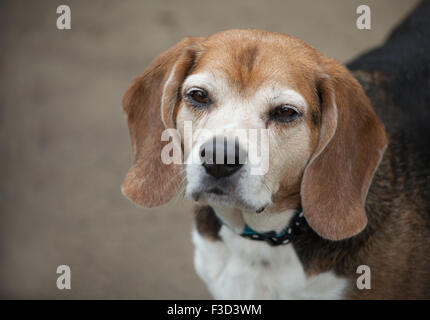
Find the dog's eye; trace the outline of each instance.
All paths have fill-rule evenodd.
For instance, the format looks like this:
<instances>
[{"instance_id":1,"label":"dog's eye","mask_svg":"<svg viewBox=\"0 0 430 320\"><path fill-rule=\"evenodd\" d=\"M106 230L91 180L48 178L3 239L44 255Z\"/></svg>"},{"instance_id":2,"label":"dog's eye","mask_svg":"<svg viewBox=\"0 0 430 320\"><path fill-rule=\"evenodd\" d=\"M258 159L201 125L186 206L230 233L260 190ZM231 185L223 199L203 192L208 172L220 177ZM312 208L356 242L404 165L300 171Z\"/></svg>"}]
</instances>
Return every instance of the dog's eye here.
<instances>
[{"instance_id":1,"label":"dog's eye","mask_svg":"<svg viewBox=\"0 0 430 320\"><path fill-rule=\"evenodd\" d=\"M270 111L270 119L280 122L290 122L298 118L301 114L293 107L289 105L282 105L275 108Z\"/></svg>"},{"instance_id":2,"label":"dog's eye","mask_svg":"<svg viewBox=\"0 0 430 320\"><path fill-rule=\"evenodd\" d=\"M185 95L188 101L194 106L199 108L207 106L210 102L210 100L208 94L205 90L198 88L192 88L187 91Z\"/></svg>"}]
</instances>

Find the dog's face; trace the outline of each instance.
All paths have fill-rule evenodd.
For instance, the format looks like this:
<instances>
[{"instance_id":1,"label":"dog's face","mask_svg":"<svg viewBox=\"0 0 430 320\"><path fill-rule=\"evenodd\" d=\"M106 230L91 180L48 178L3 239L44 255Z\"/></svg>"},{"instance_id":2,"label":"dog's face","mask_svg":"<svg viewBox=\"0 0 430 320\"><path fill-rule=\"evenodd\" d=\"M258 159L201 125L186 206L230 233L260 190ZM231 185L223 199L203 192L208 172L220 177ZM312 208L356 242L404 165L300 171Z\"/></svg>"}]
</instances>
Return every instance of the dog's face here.
<instances>
[{"instance_id":1,"label":"dog's face","mask_svg":"<svg viewBox=\"0 0 430 320\"><path fill-rule=\"evenodd\" d=\"M301 176L317 144L320 124L319 99L314 84L319 68L313 59L312 49L294 39L279 43L260 43L257 38L240 39L240 35L233 34L230 38L216 38L201 48L200 55L181 87L176 123L182 137L186 136L183 124L188 120L193 126L193 147L185 152L186 166L186 194L194 200L220 206L234 206L244 210L259 212L265 209L271 210L274 197L282 186L282 192L297 201ZM228 153L229 146L222 143L224 139L231 144L232 153L243 153L242 163L225 163L225 158L221 156L218 162L213 157L213 164L208 164L208 154ZM252 153L259 154L260 163L253 163ZM298 203L288 202L285 197L281 201L296 207ZM259 172L251 170L252 166L260 166ZM281 208L278 200L275 207ZM218 139L222 142L214 143L214 139ZM197 162L199 156L204 159ZM201 157L202 150L206 157Z\"/></svg>"},{"instance_id":2,"label":"dog's face","mask_svg":"<svg viewBox=\"0 0 430 320\"><path fill-rule=\"evenodd\" d=\"M131 86L124 99L124 108L127 114L135 159L135 163L123 184L123 192L137 203L147 206L159 205L167 201L175 194L182 177L185 176L187 196L202 203L237 208L258 213L265 210L273 214L302 205L306 218L315 231L326 238L341 239L357 233L367 224L363 205L374 172L381 158L386 142L384 130L374 113L360 86L341 65L325 57L298 39L284 35L266 32L233 30L217 34L208 38L188 38L157 58L144 74ZM162 131L167 128L176 129L179 134L173 148L180 150L184 164L166 164L161 155L165 144L161 140Z\"/></svg>"}]
</instances>

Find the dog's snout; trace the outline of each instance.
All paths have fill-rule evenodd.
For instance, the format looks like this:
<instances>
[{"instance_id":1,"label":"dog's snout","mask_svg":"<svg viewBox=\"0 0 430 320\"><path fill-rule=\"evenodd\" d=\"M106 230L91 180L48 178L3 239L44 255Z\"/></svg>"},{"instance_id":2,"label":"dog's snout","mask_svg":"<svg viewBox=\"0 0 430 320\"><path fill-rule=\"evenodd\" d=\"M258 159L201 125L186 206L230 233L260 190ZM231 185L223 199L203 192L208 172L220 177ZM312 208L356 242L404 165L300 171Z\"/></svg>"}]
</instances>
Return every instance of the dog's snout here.
<instances>
[{"instance_id":1,"label":"dog's snout","mask_svg":"<svg viewBox=\"0 0 430 320\"><path fill-rule=\"evenodd\" d=\"M218 179L229 176L239 170L243 165L244 151L241 149L237 140L233 141L226 138L220 138L218 137L211 140L202 145L200 152L200 156L203 162L202 164L208 174Z\"/></svg>"}]
</instances>

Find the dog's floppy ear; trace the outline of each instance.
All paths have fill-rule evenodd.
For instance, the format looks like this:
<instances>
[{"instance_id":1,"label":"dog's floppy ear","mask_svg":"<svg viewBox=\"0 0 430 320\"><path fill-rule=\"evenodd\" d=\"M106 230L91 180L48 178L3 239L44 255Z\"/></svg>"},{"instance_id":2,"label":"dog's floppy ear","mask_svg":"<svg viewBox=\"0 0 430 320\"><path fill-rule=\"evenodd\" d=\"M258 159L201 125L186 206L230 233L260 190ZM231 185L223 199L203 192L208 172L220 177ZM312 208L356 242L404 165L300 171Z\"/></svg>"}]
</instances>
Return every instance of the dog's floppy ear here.
<instances>
[{"instance_id":1,"label":"dog's floppy ear","mask_svg":"<svg viewBox=\"0 0 430 320\"><path fill-rule=\"evenodd\" d=\"M146 207L154 207L165 203L171 199L176 193L182 177L180 164L163 164L161 157L161 151L168 141L164 142L160 139L164 129L176 127L174 117L178 101L179 89L184 79L191 69L196 58L196 45L202 38L186 38L156 58L140 77L133 82L127 91L122 102L127 118L134 158L134 162L127 174L122 185L122 191L124 195L139 205ZM179 139L172 145L176 148L181 148Z\"/></svg>"},{"instance_id":2,"label":"dog's floppy ear","mask_svg":"<svg viewBox=\"0 0 430 320\"><path fill-rule=\"evenodd\" d=\"M360 85L349 73L345 68L332 60L328 59L323 62L327 75L319 80L318 87L318 92L321 99L321 126L318 144L304 172L301 187L301 194L303 210L307 221L314 231L324 238L332 240L341 240L352 236L363 230L367 223L367 219L364 206L368 190L375 172L381 160L387 143L387 139L384 127L375 114L368 99Z\"/></svg>"}]
</instances>

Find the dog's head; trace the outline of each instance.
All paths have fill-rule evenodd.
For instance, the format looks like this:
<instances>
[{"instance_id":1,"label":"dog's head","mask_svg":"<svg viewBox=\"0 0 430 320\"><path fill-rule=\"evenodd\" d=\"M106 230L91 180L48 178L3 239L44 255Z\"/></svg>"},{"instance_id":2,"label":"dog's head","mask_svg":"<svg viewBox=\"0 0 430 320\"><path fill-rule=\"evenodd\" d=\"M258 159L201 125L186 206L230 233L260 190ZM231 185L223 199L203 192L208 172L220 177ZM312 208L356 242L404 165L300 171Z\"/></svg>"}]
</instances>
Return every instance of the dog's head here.
<instances>
[{"instance_id":1,"label":"dog's head","mask_svg":"<svg viewBox=\"0 0 430 320\"><path fill-rule=\"evenodd\" d=\"M368 189L387 142L384 128L373 111L369 101L359 84L342 65L324 56L300 40L283 34L258 31L231 30L205 38L187 38L155 59L145 72L129 88L123 100L123 106L127 115L135 161L123 182L123 194L146 208L164 204L176 194L182 179L186 178L186 195L197 201L214 205L236 207L242 210L260 212L267 209L272 214L301 205L309 225L324 238L336 240L349 237L361 231L367 223L364 205ZM170 155L178 153L181 161L171 161ZM177 131L166 139L165 132Z\"/></svg>"}]
</instances>

